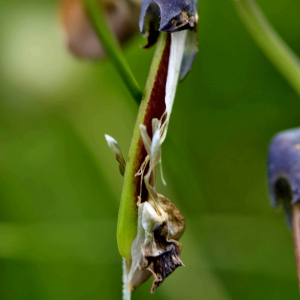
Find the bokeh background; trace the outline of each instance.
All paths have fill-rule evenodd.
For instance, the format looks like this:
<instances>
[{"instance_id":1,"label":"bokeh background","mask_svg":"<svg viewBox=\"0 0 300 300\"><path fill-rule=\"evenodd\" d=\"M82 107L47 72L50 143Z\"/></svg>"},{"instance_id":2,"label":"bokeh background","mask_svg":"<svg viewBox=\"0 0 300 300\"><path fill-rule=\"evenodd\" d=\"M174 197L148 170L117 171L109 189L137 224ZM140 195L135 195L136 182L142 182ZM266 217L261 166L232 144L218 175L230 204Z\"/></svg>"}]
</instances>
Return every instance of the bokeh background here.
<instances>
[{"instance_id":1,"label":"bokeh background","mask_svg":"<svg viewBox=\"0 0 300 300\"><path fill-rule=\"evenodd\" d=\"M122 270L115 237L118 207L123 181L113 154L107 146L104 137L105 132L117 139L126 157L138 108L109 61L94 63L79 60L71 56L64 46L57 16L57 2L49 0L0 0L0 245L0 300L14 300L121 299ZM300 99L260 51L242 24L229 0L199 0L199 52L192 70L185 81L179 85L167 138L163 146L163 165L168 187L159 186L159 190L178 206L186 218L187 228L181 241L183 245L182 259L186 266L177 270L153 295L149 295L151 280L134 292L133 299L193 299L198 300L299 299L292 236L280 210L274 210L269 203L266 181L266 154L269 141L277 131L300 126ZM296 0L258 0L259 4L278 31L296 53L300 54L300 26L299 19L300 3ZM154 49L147 51L140 48L144 41L138 34L123 50L141 86L145 84Z\"/></svg>"}]
</instances>

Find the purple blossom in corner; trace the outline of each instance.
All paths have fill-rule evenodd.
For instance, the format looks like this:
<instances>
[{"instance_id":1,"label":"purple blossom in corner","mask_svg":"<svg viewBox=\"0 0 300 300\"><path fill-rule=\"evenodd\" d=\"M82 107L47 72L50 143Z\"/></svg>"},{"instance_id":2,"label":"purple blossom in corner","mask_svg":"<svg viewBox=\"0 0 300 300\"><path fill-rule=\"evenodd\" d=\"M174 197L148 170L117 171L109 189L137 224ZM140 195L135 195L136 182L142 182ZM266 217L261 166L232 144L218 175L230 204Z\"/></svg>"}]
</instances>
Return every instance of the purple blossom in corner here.
<instances>
[{"instance_id":1,"label":"purple blossom in corner","mask_svg":"<svg viewBox=\"0 0 300 300\"><path fill-rule=\"evenodd\" d=\"M287 217L290 225L291 224L292 212L292 205L300 202L300 128L279 132L273 139L269 148L268 167L269 187L272 205L277 206L282 205L287 215Z\"/></svg>"}]
</instances>

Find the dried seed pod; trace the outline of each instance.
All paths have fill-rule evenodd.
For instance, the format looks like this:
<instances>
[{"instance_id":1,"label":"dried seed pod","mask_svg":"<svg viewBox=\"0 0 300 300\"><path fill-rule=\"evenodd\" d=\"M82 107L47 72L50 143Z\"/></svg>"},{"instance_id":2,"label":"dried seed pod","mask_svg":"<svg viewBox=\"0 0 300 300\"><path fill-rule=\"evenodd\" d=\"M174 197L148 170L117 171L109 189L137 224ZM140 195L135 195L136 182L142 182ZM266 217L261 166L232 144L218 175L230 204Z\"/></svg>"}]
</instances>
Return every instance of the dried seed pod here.
<instances>
[{"instance_id":1,"label":"dried seed pod","mask_svg":"<svg viewBox=\"0 0 300 300\"><path fill-rule=\"evenodd\" d=\"M269 185L271 197L271 201L274 206L283 205L284 208L289 221L291 223L291 217L292 205L300 202L300 129L292 129L280 133L275 136L272 141L269 150L268 165L269 181Z\"/></svg>"}]
</instances>

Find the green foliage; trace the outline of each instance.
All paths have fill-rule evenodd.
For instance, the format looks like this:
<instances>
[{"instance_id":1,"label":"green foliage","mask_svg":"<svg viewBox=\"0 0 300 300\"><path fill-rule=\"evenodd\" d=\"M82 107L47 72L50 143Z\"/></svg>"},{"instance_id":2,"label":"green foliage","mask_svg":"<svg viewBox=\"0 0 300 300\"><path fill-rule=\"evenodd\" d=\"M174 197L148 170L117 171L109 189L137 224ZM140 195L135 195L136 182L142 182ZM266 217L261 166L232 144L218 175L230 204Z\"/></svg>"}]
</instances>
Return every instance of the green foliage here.
<instances>
[{"instance_id":1,"label":"green foliage","mask_svg":"<svg viewBox=\"0 0 300 300\"><path fill-rule=\"evenodd\" d=\"M117 248L116 236L117 217L123 179L119 174L118 165L104 138L106 132L118 140L126 158L137 112L137 107L117 74L108 61L93 64L71 58L60 41L56 15L56 2L31 0L1 1L0 20L0 269L0 298L17 300L116 299L121 299L121 261ZM300 99L257 47L239 19L230 1L213 1L204 0L199 2L199 52L192 70L185 81L179 85L168 133L162 152L164 172L168 185L157 188L176 204L186 218L187 228L181 241L183 245L182 259L187 267L179 269L159 288L154 296L149 294L151 281L133 294L133 299L201 299L205 300L252 299L299 299L292 236L286 227L280 210L276 215L270 205L267 192L265 163L268 143L273 135L280 130L299 126ZM300 25L298 15L300 5L298 1L262 0L260 4L271 22L299 56ZM138 37L126 45L125 54L141 87L145 85L153 53L139 48L145 41Z\"/></svg>"}]
</instances>

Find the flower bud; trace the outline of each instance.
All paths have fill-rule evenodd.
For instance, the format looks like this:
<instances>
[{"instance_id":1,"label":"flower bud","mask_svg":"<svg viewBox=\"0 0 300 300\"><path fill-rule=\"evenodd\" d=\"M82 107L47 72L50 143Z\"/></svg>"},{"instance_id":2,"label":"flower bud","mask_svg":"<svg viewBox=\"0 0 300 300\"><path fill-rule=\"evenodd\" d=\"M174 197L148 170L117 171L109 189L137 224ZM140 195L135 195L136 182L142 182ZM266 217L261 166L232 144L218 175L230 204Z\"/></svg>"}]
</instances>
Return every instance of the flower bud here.
<instances>
[{"instance_id":1,"label":"flower bud","mask_svg":"<svg viewBox=\"0 0 300 300\"><path fill-rule=\"evenodd\" d=\"M122 176L124 176L125 169L126 165L121 149L118 143L115 139L110 136L106 134L105 133L105 138L108 144L108 145L115 154L116 155L116 159L119 163L119 169Z\"/></svg>"},{"instance_id":2,"label":"flower bud","mask_svg":"<svg viewBox=\"0 0 300 300\"><path fill-rule=\"evenodd\" d=\"M275 136L272 141L269 150L268 164L269 182L269 186L272 204L275 206L282 205L286 213L289 223L291 223L291 217L292 205L300 202L300 129L292 129L280 133Z\"/></svg>"}]
</instances>

